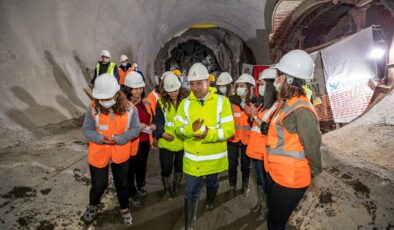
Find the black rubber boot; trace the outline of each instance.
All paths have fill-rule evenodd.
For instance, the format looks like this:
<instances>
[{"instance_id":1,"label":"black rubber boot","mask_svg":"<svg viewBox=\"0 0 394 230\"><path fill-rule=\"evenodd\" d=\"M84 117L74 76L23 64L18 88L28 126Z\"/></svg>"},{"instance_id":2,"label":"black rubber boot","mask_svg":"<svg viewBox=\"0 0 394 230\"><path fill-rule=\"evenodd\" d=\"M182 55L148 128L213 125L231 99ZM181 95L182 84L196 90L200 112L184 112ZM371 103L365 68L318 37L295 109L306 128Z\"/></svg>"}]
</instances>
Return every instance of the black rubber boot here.
<instances>
[{"instance_id":1,"label":"black rubber boot","mask_svg":"<svg viewBox=\"0 0 394 230\"><path fill-rule=\"evenodd\" d=\"M177 195L178 189L180 185L182 179L183 173L175 172L173 178L173 195Z\"/></svg>"},{"instance_id":2,"label":"black rubber boot","mask_svg":"<svg viewBox=\"0 0 394 230\"><path fill-rule=\"evenodd\" d=\"M194 201L185 199L185 230L193 230L195 226L196 219L198 206L198 200L196 200Z\"/></svg>"},{"instance_id":3,"label":"black rubber boot","mask_svg":"<svg viewBox=\"0 0 394 230\"><path fill-rule=\"evenodd\" d=\"M170 177L162 177L162 181L164 190L164 194L169 197L173 196L172 195L172 193L170 183Z\"/></svg>"},{"instance_id":4,"label":"black rubber boot","mask_svg":"<svg viewBox=\"0 0 394 230\"><path fill-rule=\"evenodd\" d=\"M263 196L264 192L262 188L263 187L257 186L256 185L256 190L258 201L257 200L257 205L252 208L251 211L252 213L256 215L260 213L262 208L263 202Z\"/></svg>"},{"instance_id":5,"label":"black rubber boot","mask_svg":"<svg viewBox=\"0 0 394 230\"><path fill-rule=\"evenodd\" d=\"M206 208L209 210L212 210L214 207L214 202L217 192L217 188L207 188L206 204Z\"/></svg>"}]
</instances>

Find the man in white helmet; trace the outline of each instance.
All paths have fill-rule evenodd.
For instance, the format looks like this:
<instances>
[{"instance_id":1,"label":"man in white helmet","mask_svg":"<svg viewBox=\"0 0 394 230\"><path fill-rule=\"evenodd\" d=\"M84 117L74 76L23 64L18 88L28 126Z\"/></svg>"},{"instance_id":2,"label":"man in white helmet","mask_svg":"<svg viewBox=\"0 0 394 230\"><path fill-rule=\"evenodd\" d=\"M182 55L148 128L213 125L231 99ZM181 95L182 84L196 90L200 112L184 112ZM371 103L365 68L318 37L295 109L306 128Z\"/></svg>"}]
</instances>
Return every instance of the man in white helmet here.
<instances>
[{"instance_id":1,"label":"man in white helmet","mask_svg":"<svg viewBox=\"0 0 394 230\"><path fill-rule=\"evenodd\" d=\"M118 69L119 75L119 82L121 86L125 86L124 85L125 78L128 73L133 71L131 64L128 61L128 57L124 54L120 56L120 65Z\"/></svg>"},{"instance_id":2,"label":"man in white helmet","mask_svg":"<svg viewBox=\"0 0 394 230\"><path fill-rule=\"evenodd\" d=\"M175 120L175 132L184 138L184 146L183 171L186 176L185 201L185 225L186 229L193 229L196 218L199 197L203 182L203 178L206 177L207 194L206 205L207 209L213 209L215 197L218 189L218 174L228 169L227 150L227 139L234 135L234 123L232 115L230 103L226 97L216 94L209 85L208 80L209 74L207 69L202 63L196 63L190 69L188 73L188 80L190 84L191 91L188 97L183 100L179 106Z\"/></svg>"},{"instance_id":3,"label":"man in white helmet","mask_svg":"<svg viewBox=\"0 0 394 230\"><path fill-rule=\"evenodd\" d=\"M114 63L110 61L111 55L109 51L107 50L102 50L100 54L101 57L101 61L97 61L99 62L96 64L95 70L92 81L91 80L91 85L94 86L94 84L96 77L105 73L111 73L114 75L118 82L119 84L119 76L118 69L116 63Z\"/></svg>"}]
</instances>

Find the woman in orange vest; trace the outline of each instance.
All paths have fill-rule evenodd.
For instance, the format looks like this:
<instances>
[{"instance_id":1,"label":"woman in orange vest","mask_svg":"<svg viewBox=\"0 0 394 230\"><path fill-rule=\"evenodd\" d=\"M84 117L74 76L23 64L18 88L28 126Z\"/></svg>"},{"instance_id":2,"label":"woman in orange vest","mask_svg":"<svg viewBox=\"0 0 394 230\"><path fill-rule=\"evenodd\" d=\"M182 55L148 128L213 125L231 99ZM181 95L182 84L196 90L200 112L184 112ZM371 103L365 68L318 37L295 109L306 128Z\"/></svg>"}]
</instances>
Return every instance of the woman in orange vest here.
<instances>
[{"instance_id":1,"label":"woman in orange vest","mask_svg":"<svg viewBox=\"0 0 394 230\"><path fill-rule=\"evenodd\" d=\"M279 103L277 101L277 94L273 84L277 74L276 69L269 68L265 70L260 74L258 82L259 88L258 87L259 97L258 102L254 105L245 108L245 111L253 121L253 124L251 132L251 136L246 151L247 156L250 157L255 172L256 180L256 191L258 198L258 202L256 206L252 208L251 212L258 216L257 220L261 220L264 218L266 197L266 179L264 167L264 157L266 154L266 149L265 147L267 135L267 129L270 119L278 107ZM263 129L259 129L264 122L266 124Z\"/></svg>"},{"instance_id":2,"label":"woman in orange vest","mask_svg":"<svg viewBox=\"0 0 394 230\"><path fill-rule=\"evenodd\" d=\"M278 71L278 75L274 83L276 89L283 101L282 105L274 115L270 123L267 139L267 150L268 152L266 161L267 181L268 229L285 229L288 220L292 212L296 207L311 183L312 176L316 176L322 171L321 154L320 150L321 142L321 134L316 114L306 95L303 86L308 81L313 79L314 64L312 59L309 54L301 50L293 50L283 56L279 62L275 67Z\"/></svg>"},{"instance_id":3,"label":"woman in orange vest","mask_svg":"<svg viewBox=\"0 0 394 230\"><path fill-rule=\"evenodd\" d=\"M246 148L249 141L252 122L244 111L245 106L250 104L253 94L253 87L255 86L255 82L252 76L248 74L243 74L235 81L235 87L236 95L230 96L229 100L230 100L232 109L235 127L235 133L233 137L228 140L228 158L229 166L228 170L229 176L230 192L233 197L236 192L237 170L239 156L241 159L242 183L242 191L245 196L248 196L249 188L248 188L250 172L250 160L246 153Z\"/></svg>"},{"instance_id":4,"label":"woman in orange vest","mask_svg":"<svg viewBox=\"0 0 394 230\"><path fill-rule=\"evenodd\" d=\"M127 181L128 177L130 150L131 145L130 140L138 136L140 128L138 117L133 104L129 103L125 95L120 92L120 87L116 79L113 74L102 74L96 78L93 91L93 96L95 99L87 109L84 120L83 127L83 134L89 140L88 157L92 185L90 191L88 207L83 215L83 220L87 223L91 223L96 216L100 199L108 185L109 164L111 164L114 182L120 207L120 214L125 224L132 224L132 218L129 210Z\"/></svg>"},{"instance_id":5,"label":"woman in orange vest","mask_svg":"<svg viewBox=\"0 0 394 230\"><path fill-rule=\"evenodd\" d=\"M126 75L124 91L131 102L135 105L140 122L141 130L139 137L139 143L137 153L135 156L131 151L129 177L129 182L130 190L129 195L133 206L139 207L140 203L139 198L146 196L145 181L147 165L147 161L150 149L153 142L152 133L156 128L154 124L152 124L152 116L153 112L148 100L146 100L144 86L145 88L145 83L141 75L137 72L134 71ZM136 181L136 187L134 186Z\"/></svg>"}]
</instances>

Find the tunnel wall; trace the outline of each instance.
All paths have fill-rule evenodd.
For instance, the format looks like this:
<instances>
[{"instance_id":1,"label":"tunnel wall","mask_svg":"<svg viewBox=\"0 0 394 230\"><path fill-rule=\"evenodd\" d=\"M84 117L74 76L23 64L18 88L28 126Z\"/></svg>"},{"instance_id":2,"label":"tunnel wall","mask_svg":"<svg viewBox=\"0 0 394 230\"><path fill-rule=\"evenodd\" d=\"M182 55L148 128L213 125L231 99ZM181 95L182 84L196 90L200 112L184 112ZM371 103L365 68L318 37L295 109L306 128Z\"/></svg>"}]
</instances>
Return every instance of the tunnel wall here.
<instances>
[{"instance_id":1,"label":"tunnel wall","mask_svg":"<svg viewBox=\"0 0 394 230\"><path fill-rule=\"evenodd\" d=\"M111 52L113 61L117 62L120 55L124 53L129 56L130 61L138 63L143 71L148 77L148 84L152 85L154 61L161 47L175 34L196 23L213 23L234 33L244 40L254 53L257 63L269 63L268 46L268 32L265 17L265 1L259 0L238 1L234 0L207 1L203 0L187 1L166 0L144 1L100 1L88 0L84 1L72 0L33 0L29 1L15 0L0 1L0 119L1 137L6 137L9 130L33 130L38 127L79 116L83 113L88 102L88 98L83 91L91 77L86 68L93 68L98 58L100 50L107 49Z\"/></svg>"}]
</instances>

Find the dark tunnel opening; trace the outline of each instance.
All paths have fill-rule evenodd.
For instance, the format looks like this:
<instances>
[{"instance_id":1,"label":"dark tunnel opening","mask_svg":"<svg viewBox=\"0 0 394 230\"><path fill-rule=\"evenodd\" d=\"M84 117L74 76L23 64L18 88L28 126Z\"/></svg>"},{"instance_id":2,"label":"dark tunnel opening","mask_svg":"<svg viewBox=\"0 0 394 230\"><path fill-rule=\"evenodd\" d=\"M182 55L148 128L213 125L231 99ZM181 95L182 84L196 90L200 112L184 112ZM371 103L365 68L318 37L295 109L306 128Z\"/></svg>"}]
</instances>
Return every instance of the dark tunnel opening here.
<instances>
[{"instance_id":1,"label":"dark tunnel opening","mask_svg":"<svg viewBox=\"0 0 394 230\"><path fill-rule=\"evenodd\" d=\"M223 71L229 72L235 79L241 74L242 64L255 64L256 60L253 52L239 36L232 32L220 27L215 27L213 28L191 28L180 35L175 36L165 43L156 58L155 63L155 75L160 76L163 72L175 69L181 70L183 76L186 76L188 70L191 65L197 62L201 62L208 68L209 72L217 77Z\"/></svg>"}]
</instances>

